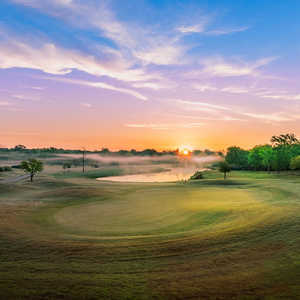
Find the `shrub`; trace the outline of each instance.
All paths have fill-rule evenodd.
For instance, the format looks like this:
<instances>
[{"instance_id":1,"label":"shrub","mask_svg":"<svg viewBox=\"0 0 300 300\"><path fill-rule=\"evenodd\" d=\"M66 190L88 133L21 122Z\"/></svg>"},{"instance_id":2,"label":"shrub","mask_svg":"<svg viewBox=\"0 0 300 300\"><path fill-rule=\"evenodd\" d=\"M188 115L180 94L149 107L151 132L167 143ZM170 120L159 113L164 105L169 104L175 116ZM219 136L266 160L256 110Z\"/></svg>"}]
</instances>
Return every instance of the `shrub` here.
<instances>
[{"instance_id":1,"label":"shrub","mask_svg":"<svg viewBox=\"0 0 300 300\"><path fill-rule=\"evenodd\" d=\"M197 180L205 178L203 177L203 173L200 171L196 171L190 178L190 180Z\"/></svg>"},{"instance_id":2,"label":"shrub","mask_svg":"<svg viewBox=\"0 0 300 300\"><path fill-rule=\"evenodd\" d=\"M2 166L4 167L0 167L0 172L3 172L12 171L12 168L9 166Z\"/></svg>"},{"instance_id":3,"label":"shrub","mask_svg":"<svg viewBox=\"0 0 300 300\"><path fill-rule=\"evenodd\" d=\"M300 168L300 155L298 156L297 156L291 159L290 166L291 169L294 170L299 170Z\"/></svg>"},{"instance_id":4,"label":"shrub","mask_svg":"<svg viewBox=\"0 0 300 300\"><path fill-rule=\"evenodd\" d=\"M16 169L21 169L23 167L20 165L14 165L10 167Z\"/></svg>"}]
</instances>

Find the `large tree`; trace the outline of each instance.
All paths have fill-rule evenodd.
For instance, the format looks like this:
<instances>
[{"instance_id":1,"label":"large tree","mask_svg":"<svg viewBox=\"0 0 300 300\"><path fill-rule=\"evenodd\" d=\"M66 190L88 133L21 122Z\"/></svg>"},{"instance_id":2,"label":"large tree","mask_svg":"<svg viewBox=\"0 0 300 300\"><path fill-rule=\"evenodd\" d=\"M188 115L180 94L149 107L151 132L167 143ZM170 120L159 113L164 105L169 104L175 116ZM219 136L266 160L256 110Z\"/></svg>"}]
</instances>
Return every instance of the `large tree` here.
<instances>
[{"instance_id":1,"label":"large tree","mask_svg":"<svg viewBox=\"0 0 300 300\"><path fill-rule=\"evenodd\" d=\"M239 148L241 147L232 146L227 149L227 153L225 157L225 161L230 164L233 168L234 169L247 169L248 167L248 157L249 151Z\"/></svg>"},{"instance_id":2,"label":"large tree","mask_svg":"<svg viewBox=\"0 0 300 300\"><path fill-rule=\"evenodd\" d=\"M277 136L272 136L271 141L271 142L275 147L282 146L289 146L295 144L299 144L300 142L293 133L289 133L287 134L281 134Z\"/></svg>"},{"instance_id":3,"label":"large tree","mask_svg":"<svg viewBox=\"0 0 300 300\"><path fill-rule=\"evenodd\" d=\"M26 161L22 161L21 166L22 169L26 172L30 174L30 181L32 182L34 177L37 173L42 171L43 169L43 164L41 161L34 159L30 159Z\"/></svg>"},{"instance_id":4,"label":"large tree","mask_svg":"<svg viewBox=\"0 0 300 300\"><path fill-rule=\"evenodd\" d=\"M219 163L219 171L223 173L224 175L224 179L226 179L226 177L227 173L231 171L231 167L230 166L226 161L223 161Z\"/></svg>"},{"instance_id":5,"label":"large tree","mask_svg":"<svg viewBox=\"0 0 300 300\"><path fill-rule=\"evenodd\" d=\"M276 136L272 136L271 141L274 151L274 153L273 168L278 171L285 170L289 169L292 157L297 155L295 149L299 149L299 147L300 141L296 138L294 134L288 134L283 134Z\"/></svg>"}]
</instances>

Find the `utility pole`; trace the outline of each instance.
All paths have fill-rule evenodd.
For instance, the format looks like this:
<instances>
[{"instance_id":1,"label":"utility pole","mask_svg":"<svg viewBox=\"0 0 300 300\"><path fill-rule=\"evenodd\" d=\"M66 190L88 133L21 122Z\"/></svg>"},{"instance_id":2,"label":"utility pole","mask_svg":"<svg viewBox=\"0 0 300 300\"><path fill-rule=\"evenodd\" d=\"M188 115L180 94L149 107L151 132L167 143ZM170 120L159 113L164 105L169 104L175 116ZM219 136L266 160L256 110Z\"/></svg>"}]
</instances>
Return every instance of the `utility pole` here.
<instances>
[{"instance_id":1,"label":"utility pole","mask_svg":"<svg viewBox=\"0 0 300 300\"><path fill-rule=\"evenodd\" d=\"M82 171L84 174L85 170L85 148L83 148L82 157Z\"/></svg>"}]
</instances>

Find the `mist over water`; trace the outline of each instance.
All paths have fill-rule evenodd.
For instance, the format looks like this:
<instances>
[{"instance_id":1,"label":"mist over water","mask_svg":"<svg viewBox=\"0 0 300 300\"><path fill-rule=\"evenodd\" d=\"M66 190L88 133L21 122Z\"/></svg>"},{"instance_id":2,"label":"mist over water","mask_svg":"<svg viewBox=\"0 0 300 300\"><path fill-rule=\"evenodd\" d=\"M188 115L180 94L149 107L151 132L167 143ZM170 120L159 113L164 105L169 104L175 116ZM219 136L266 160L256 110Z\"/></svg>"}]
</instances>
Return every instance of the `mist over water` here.
<instances>
[{"instance_id":1,"label":"mist over water","mask_svg":"<svg viewBox=\"0 0 300 300\"><path fill-rule=\"evenodd\" d=\"M115 176L110 176L97 178L97 180L104 181L133 182L171 182L185 180L189 179L196 171L205 170L209 164L217 161L221 159L219 156L211 155L202 155L180 156L172 155L150 156L132 156L110 155L91 154L87 153L85 157L89 161L99 165L99 169L104 168L120 168L125 175ZM74 159L82 158L82 154L67 154L62 156Z\"/></svg>"},{"instance_id":2,"label":"mist over water","mask_svg":"<svg viewBox=\"0 0 300 300\"><path fill-rule=\"evenodd\" d=\"M209 163L211 163L219 160L221 158L217 156L202 156L182 157L174 156L152 157L140 157L136 156L127 158L121 157L109 157L101 158L108 162L116 162L123 164L138 165L140 170L142 174L137 174L117 176L113 176L102 178L96 179L101 181L105 180L107 181L128 182L171 182L185 180L189 179L196 171L206 170L205 166ZM153 166L153 164L159 167L166 169L165 171L153 172L149 171L149 167Z\"/></svg>"}]
</instances>

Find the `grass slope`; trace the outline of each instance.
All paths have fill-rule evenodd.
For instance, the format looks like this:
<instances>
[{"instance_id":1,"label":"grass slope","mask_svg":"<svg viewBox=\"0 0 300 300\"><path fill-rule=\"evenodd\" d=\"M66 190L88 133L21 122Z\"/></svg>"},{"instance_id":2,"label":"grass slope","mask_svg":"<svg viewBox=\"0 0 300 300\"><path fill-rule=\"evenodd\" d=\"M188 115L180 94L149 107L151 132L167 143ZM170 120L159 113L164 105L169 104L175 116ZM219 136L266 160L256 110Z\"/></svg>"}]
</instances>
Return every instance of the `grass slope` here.
<instances>
[{"instance_id":1,"label":"grass slope","mask_svg":"<svg viewBox=\"0 0 300 300\"><path fill-rule=\"evenodd\" d=\"M229 180L221 180L221 174L215 173L206 174L206 179L198 182L155 184L132 184L100 182L86 178L59 178L48 175L41 176L34 184L22 183L11 186L0 186L0 299L300 299L300 180L298 176L247 172L233 172Z\"/></svg>"}]
</instances>

